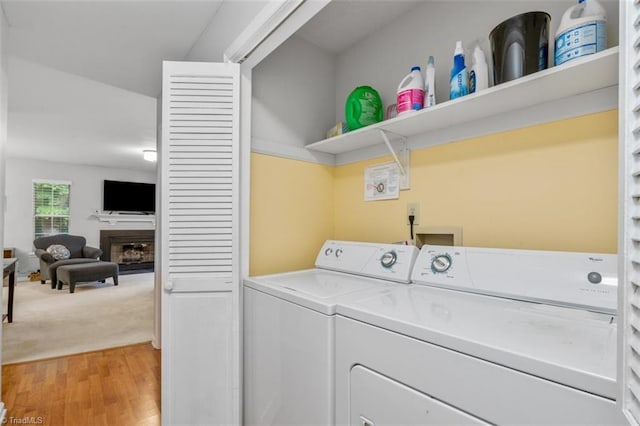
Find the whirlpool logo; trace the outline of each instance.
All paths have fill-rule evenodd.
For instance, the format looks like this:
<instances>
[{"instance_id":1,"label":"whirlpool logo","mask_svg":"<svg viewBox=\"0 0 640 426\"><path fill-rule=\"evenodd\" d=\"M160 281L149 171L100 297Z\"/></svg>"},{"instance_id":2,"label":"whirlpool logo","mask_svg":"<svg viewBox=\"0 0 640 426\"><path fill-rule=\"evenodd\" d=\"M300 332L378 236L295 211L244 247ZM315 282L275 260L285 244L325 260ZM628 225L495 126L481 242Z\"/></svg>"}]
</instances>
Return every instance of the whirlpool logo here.
<instances>
[{"instance_id":1,"label":"whirlpool logo","mask_svg":"<svg viewBox=\"0 0 640 426\"><path fill-rule=\"evenodd\" d=\"M601 262L605 259L593 257L588 257L589 260L593 262Z\"/></svg>"}]
</instances>

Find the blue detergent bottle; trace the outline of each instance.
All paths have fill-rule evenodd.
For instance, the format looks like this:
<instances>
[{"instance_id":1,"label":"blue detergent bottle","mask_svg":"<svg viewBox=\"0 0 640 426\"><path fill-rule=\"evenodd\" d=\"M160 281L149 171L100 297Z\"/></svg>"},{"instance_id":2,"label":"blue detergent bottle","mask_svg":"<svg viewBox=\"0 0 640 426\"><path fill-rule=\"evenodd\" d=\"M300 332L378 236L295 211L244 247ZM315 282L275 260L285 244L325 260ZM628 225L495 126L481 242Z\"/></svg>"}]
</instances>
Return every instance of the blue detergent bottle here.
<instances>
[{"instance_id":1,"label":"blue detergent bottle","mask_svg":"<svg viewBox=\"0 0 640 426\"><path fill-rule=\"evenodd\" d=\"M455 51L454 50L453 66L451 71L450 88L450 99L455 99L459 97L467 95L469 93L467 68L465 67L464 53L462 45L462 41L457 41Z\"/></svg>"}]
</instances>

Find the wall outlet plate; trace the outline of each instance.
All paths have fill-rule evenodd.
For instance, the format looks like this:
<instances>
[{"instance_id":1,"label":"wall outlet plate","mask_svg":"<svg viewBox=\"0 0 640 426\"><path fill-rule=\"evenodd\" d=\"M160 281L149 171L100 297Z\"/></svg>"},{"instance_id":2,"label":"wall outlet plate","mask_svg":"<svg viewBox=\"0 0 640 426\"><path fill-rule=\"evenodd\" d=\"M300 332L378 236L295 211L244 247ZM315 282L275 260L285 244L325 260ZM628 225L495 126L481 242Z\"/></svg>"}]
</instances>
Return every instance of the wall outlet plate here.
<instances>
[{"instance_id":1,"label":"wall outlet plate","mask_svg":"<svg viewBox=\"0 0 640 426\"><path fill-rule=\"evenodd\" d=\"M406 222L407 225L410 225L408 217L411 215L415 216L414 217L414 226L419 224L420 220L420 207L419 203L407 203Z\"/></svg>"}]
</instances>

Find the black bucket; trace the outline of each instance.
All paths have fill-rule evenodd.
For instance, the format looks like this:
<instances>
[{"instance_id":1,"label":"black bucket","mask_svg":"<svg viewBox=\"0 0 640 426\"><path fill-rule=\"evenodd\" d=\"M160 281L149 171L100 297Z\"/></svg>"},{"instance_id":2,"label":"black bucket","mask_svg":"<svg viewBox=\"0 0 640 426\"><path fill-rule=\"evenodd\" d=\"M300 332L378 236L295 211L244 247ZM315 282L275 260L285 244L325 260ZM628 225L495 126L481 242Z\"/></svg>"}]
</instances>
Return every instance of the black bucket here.
<instances>
[{"instance_id":1,"label":"black bucket","mask_svg":"<svg viewBox=\"0 0 640 426\"><path fill-rule=\"evenodd\" d=\"M550 16L547 12L527 12L508 19L501 23L492 30L489 36L492 52L494 85L515 79L548 68L548 60L549 30Z\"/></svg>"}]
</instances>

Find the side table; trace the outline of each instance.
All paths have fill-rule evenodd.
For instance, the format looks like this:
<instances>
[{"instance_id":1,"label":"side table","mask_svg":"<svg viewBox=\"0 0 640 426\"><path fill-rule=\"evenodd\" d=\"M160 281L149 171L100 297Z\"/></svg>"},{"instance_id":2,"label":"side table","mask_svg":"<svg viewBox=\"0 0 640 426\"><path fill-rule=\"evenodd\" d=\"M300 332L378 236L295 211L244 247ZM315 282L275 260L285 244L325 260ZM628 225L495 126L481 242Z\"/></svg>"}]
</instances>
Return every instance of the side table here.
<instances>
[{"instance_id":1,"label":"side table","mask_svg":"<svg viewBox=\"0 0 640 426\"><path fill-rule=\"evenodd\" d=\"M3 314L2 318L3 322L6 317L8 319L8 323L12 323L14 293L15 287L15 274L16 268L17 258L8 258L3 260L3 279L8 277L8 303L7 314Z\"/></svg>"}]
</instances>

